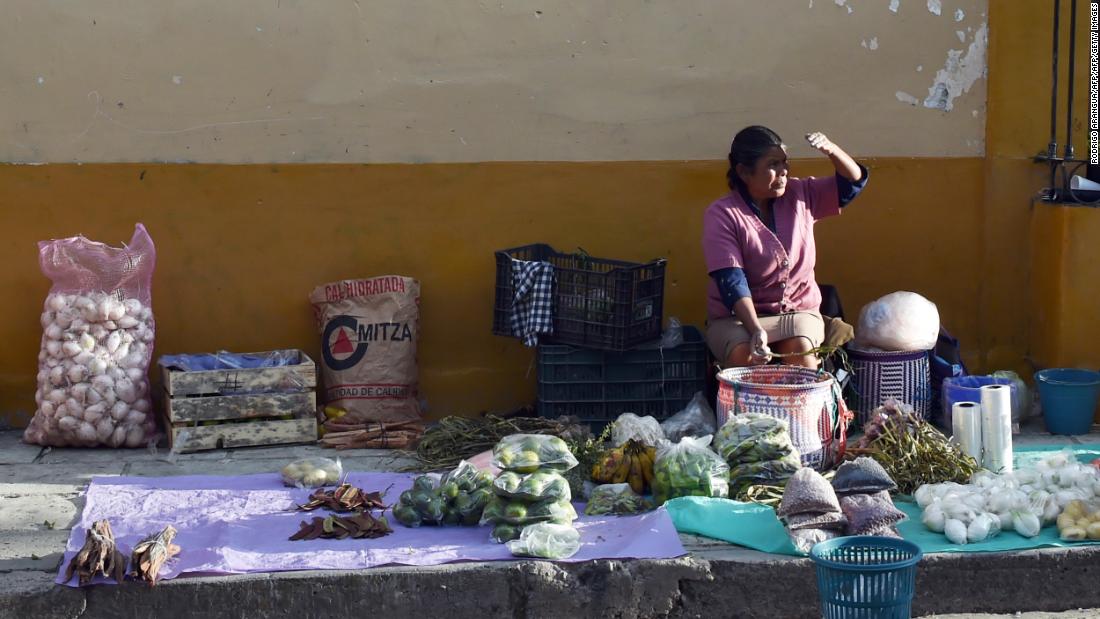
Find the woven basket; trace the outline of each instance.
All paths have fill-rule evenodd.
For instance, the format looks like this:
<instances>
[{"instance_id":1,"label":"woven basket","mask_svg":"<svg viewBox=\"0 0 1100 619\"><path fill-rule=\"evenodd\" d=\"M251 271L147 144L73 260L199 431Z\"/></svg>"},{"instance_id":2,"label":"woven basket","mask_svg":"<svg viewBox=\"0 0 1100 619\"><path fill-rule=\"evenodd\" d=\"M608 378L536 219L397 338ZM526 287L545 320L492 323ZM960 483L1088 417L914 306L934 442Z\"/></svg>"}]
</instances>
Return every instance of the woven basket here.
<instances>
[{"instance_id":1,"label":"woven basket","mask_svg":"<svg viewBox=\"0 0 1100 619\"><path fill-rule=\"evenodd\" d=\"M846 441L847 424L850 417L835 379L828 373L795 366L778 365L731 368L718 373L720 384L717 402L717 419L720 428L731 416L748 413L759 413L788 421L793 444L798 449L803 465L820 469L828 468L841 459Z\"/></svg>"},{"instance_id":2,"label":"woven basket","mask_svg":"<svg viewBox=\"0 0 1100 619\"><path fill-rule=\"evenodd\" d=\"M853 407L857 414L858 423L862 426L868 421L872 412L886 400L892 398L911 405L918 416L923 419L928 418L933 402L929 365L929 351L922 350L899 352L873 352L850 349L847 354L853 371L852 383L858 397Z\"/></svg>"}]
</instances>

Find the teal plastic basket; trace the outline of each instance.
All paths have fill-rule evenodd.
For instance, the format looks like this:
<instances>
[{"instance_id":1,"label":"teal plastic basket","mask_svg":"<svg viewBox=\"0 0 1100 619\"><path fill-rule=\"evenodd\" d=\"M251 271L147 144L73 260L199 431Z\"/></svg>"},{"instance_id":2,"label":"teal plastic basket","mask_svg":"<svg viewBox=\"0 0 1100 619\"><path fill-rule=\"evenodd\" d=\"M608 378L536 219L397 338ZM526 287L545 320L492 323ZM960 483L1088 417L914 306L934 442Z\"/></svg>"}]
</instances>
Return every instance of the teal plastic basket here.
<instances>
[{"instance_id":1,"label":"teal plastic basket","mask_svg":"<svg viewBox=\"0 0 1100 619\"><path fill-rule=\"evenodd\" d=\"M911 616L911 605L915 587L916 567L923 555L919 547L908 541L892 538L864 536L838 538L819 543L812 548L810 556L815 564L823 618L829 619L868 619L891 618L906 619Z\"/></svg>"}]
</instances>

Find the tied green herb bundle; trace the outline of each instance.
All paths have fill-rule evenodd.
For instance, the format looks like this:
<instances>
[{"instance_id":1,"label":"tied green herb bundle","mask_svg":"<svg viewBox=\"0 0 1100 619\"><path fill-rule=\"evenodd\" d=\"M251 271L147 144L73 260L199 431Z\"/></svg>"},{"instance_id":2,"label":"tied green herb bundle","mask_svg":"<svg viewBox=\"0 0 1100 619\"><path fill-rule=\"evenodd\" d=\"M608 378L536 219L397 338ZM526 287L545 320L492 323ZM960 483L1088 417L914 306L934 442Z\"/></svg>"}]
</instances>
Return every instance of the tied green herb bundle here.
<instances>
[{"instance_id":1,"label":"tied green herb bundle","mask_svg":"<svg viewBox=\"0 0 1100 619\"><path fill-rule=\"evenodd\" d=\"M455 468L462 461L492 448L504 437L516 434L542 434L558 436L569 442L582 441L591 435L586 426L579 425L576 419L567 417L552 419L525 417L515 417L507 418L490 415L483 418L472 418L449 416L442 419L435 425L426 430L417 447L415 455L419 462L412 470L433 471Z\"/></svg>"},{"instance_id":2,"label":"tied green herb bundle","mask_svg":"<svg viewBox=\"0 0 1100 619\"><path fill-rule=\"evenodd\" d=\"M848 449L847 458L853 459L859 456L868 456L879 462L898 486L898 491L904 494L912 494L921 485L948 482L966 483L980 467L974 459L960 451L950 440L930 424L917 417L910 406L889 399L883 406L875 410L872 420L864 427L864 436L852 447Z\"/></svg>"}]
</instances>

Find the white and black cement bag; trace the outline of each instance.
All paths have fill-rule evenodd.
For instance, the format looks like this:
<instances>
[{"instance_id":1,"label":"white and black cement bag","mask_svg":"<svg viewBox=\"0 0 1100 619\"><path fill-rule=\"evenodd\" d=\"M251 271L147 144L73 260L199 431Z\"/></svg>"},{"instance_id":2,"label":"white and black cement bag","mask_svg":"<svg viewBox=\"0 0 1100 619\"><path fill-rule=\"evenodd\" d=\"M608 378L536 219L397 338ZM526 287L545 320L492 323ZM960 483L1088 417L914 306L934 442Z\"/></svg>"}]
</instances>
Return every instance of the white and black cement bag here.
<instances>
[{"instance_id":1,"label":"white and black cement bag","mask_svg":"<svg viewBox=\"0 0 1100 619\"><path fill-rule=\"evenodd\" d=\"M419 419L417 345L419 334L419 308L420 286L416 279L398 276L382 276L374 278L338 281L317 287L310 296L321 336L322 370L326 403L348 410L346 421L400 422Z\"/></svg>"}]
</instances>

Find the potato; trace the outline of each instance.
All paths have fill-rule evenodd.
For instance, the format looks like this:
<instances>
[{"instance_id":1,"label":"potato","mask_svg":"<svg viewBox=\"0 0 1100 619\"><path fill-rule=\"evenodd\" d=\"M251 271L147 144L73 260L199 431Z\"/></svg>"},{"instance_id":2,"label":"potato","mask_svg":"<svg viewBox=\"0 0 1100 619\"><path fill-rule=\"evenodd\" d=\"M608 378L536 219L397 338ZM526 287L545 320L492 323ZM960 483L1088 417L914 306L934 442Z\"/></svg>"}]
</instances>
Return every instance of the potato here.
<instances>
[{"instance_id":1,"label":"potato","mask_svg":"<svg viewBox=\"0 0 1100 619\"><path fill-rule=\"evenodd\" d=\"M1087 527L1086 532L1087 535L1090 540L1100 540L1100 522L1094 522Z\"/></svg>"},{"instance_id":2,"label":"potato","mask_svg":"<svg viewBox=\"0 0 1100 619\"><path fill-rule=\"evenodd\" d=\"M303 484L310 487L316 487L326 485L329 481L329 476L324 470L316 469L311 472L307 473L302 479Z\"/></svg>"},{"instance_id":3,"label":"potato","mask_svg":"<svg viewBox=\"0 0 1100 619\"><path fill-rule=\"evenodd\" d=\"M1087 531L1078 527L1072 527L1061 531L1060 539L1068 541L1078 541L1087 539Z\"/></svg>"},{"instance_id":4,"label":"potato","mask_svg":"<svg viewBox=\"0 0 1100 619\"><path fill-rule=\"evenodd\" d=\"M1084 504L1079 500L1073 500L1067 504L1062 514L1069 514L1075 521L1083 518L1086 514L1086 510Z\"/></svg>"}]
</instances>

